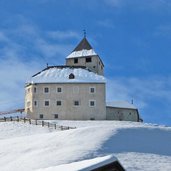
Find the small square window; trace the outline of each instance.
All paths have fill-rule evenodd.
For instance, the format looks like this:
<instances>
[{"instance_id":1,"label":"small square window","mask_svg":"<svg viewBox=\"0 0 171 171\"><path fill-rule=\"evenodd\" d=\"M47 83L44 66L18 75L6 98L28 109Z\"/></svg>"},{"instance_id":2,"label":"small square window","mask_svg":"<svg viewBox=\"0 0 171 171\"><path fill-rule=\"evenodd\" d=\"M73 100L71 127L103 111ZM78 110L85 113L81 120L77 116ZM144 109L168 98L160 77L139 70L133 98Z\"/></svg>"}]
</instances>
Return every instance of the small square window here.
<instances>
[{"instance_id":1,"label":"small square window","mask_svg":"<svg viewBox=\"0 0 171 171\"><path fill-rule=\"evenodd\" d=\"M74 61L74 63L78 63L78 58L75 58Z\"/></svg>"},{"instance_id":2,"label":"small square window","mask_svg":"<svg viewBox=\"0 0 171 171\"><path fill-rule=\"evenodd\" d=\"M39 117L41 119L43 119L43 114L40 114Z\"/></svg>"},{"instance_id":3,"label":"small square window","mask_svg":"<svg viewBox=\"0 0 171 171\"><path fill-rule=\"evenodd\" d=\"M58 118L58 114L54 114L54 118L57 119Z\"/></svg>"},{"instance_id":4,"label":"small square window","mask_svg":"<svg viewBox=\"0 0 171 171\"><path fill-rule=\"evenodd\" d=\"M60 93L62 92L62 88L61 87L57 87L57 92Z\"/></svg>"},{"instance_id":5,"label":"small square window","mask_svg":"<svg viewBox=\"0 0 171 171\"><path fill-rule=\"evenodd\" d=\"M49 93L49 88L47 87L44 88L44 93Z\"/></svg>"},{"instance_id":6,"label":"small square window","mask_svg":"<svg viewBox=\"0 0 171 171\"><path fill-rule=\"evenodd\" d=\"M62 102L61 101L57 101L56 105L59 106L63 105L62 104Z\"/></svg>"},{"instance_id":7,"label":"small square window","mask_svg":"<svg viewBox=\"0 0 171 171\"><path fill-rule=\"evenodd\" d=\"M79 101L74 101L74 106L79 106L80 105Z\"/></svg>"},{"instance_id":8,"label":"small square window","mask_svg":"<svg viewBox=\"0 0 171 171\"><path fill-rule=\"evenodd\" d=\"M90 93L95 93L95 87L90 87Z\"/></svg>"},{"instance_id":9,"label":"small square window","mask_svg":"<svg viewBox=\"0 0 171 171\"><path fill-rule=\"evenodd\" d=\"M92 62L92 58L91 57L87 57L86 60L87 64L89 62Z\"/></svg>"},{"instance_id":10,"label":"small square window","mask_svg":"<svg viewBox=\"0 0 171 171\"><path fill-rule=\"evenodd\" d=\"M89 106L92 107L96 106L95 105L95 100L90 100L89 102Z\"/></svg>"},{"instance_id":11,"label":"small square window","mask_svg":"<svg viewBox=\"0 0 171 171\"><path fill-rule=\"evenodd\" d=\"M49 101L45 101L45 106L49 106Z\"/></svg>"}]
</instances>

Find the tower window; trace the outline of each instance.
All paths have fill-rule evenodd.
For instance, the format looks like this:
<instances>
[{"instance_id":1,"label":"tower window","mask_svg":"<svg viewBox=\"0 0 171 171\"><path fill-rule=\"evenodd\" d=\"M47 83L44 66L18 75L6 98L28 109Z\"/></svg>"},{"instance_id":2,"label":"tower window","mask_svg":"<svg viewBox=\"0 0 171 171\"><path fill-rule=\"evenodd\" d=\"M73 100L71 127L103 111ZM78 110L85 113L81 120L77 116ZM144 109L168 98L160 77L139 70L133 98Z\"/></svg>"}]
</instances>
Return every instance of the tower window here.
<instances>
[{"instance_id":1,"label":"tower window","mask_svg":"<svg viewBox=\"0 0 171 171\"><path fill-rule=\"evenodd\" d=\"M74 58L74 63L78 63L78 58Z\"/></svg>"},{"instance_id":2,"label":"tower window","mask_svg":"<svg viewBox=\"0 0 171 171\"><path fill-rule=\"evenodd\" d=\"M91 57L87 57L86 60L87 64L89 62L92 62L92 58Z\"/></svg>"}]
</instances>

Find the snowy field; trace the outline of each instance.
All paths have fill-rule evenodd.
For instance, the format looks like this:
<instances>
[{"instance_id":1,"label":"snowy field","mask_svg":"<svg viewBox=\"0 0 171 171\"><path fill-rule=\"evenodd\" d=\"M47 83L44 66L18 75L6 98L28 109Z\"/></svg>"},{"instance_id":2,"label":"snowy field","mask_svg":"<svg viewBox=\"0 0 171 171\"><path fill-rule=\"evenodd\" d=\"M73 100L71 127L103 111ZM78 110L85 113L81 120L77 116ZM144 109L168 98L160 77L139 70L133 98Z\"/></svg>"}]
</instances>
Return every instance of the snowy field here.
<instances>
[{"instance_id":1,"label":"snowy field","mask_svg":"<svg viewBox=\"0 0 171 171\"><path fill-rule=\"evenodd\" d=\"M67 171L86 170L85 167L89 167L101 161L109 160L113 159L113 155L117 158L127 171L171 171L171 128L169 127L148 124L128 122L110 121L56 121L59 125L72 126L77 127L77 129L62 131L55 131L50 130L46 127L42 128L41 126L29 125L28 123L6 122L7 123L0 122L0 171L32 171L30 170L39 171Z\"/></svg>"}]
</instances>

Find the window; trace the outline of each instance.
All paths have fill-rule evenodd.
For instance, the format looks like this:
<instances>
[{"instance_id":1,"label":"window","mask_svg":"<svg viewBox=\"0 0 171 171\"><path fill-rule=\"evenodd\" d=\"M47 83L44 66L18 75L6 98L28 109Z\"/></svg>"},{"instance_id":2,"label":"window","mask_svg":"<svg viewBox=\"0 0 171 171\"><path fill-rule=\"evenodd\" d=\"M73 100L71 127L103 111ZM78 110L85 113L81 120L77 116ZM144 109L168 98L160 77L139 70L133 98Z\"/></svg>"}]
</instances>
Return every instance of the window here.
<instances>
[{"instance_id":1,"label":"window","mask_svg":"<svg viewBox=\"0 0 171 171\"><path fill-rule=\"evenodd\" d=\"M35 94L37 90L35 86L34 88L34 92Z\"/></svg>"},{"instance_id":2,"label":"window","mask_svg":"<svg viewBox=\"0 0 171 171\"><path fill-rule=\"evenodd\" d=\"M49 88L47 87L44 88L44 93L49 93Z\"/></svg>"},{"instance_id":3,"label":"window","mask_svg":"<svg viewBox=\"0 0 171 171\"><path fill-rule=\"evenodd\" d=\"M92 58L91 57L87 57L86 60L87 64L89 62L92 62Z\"/></svg>"},{"instance_id":4,"label":"window","mask_svg":"<svg viewBox=\"0 0 171 171\"><path fill-rule=\"evenodd\" d=\"M90 100L89 103L90 108L91 107L95 107L96 103L96 101L94 100Z\"/></svg>"},{"instance_id":5,"label":"window","mask_svg":"<svg viewBox=\"0 0 171 171\"><path fill-rule=\"evenodd\" d=\"M61 106L62 105L62 101L57 101L56 104L57 106Z\"/></svg>"},{"instance_id":6,"label":"window","mask_svg":"<svg viewBox=\"0 0 171 171\"><path fill-rule=\"evenodd\" d=\"M91 93L95 93L95 87L90 87L89 92Z\"/></svg>"},{"instance_id":7,"label":"window","mask_svg":"<svg viewBox=\"0 0 171 171\"><path fill-rule=\"evenodd\" d=\"M75 58L74 61L74 63L78 63L78 58Z\"/></svg>"},{"instance_id":8,"label":"window","mask_svg":"<svg viewBox=\"0 0 171 171\"><path fill-rule=\"evenodd\" d=\"M58 114L54 114L54 118L57 119L58 118Z\"/></svg>"},{"instance_id":9,"label":"window","mask_svg":"<svg viewBox=\"0 0 171 171\"><path fill-rule=\"evenodd\" d=\"M45 106L49 106L50 104L49 100L46 100L44 104Z\"/></svg>"},{"instance_id":10,"label":"window","mask_svg":"<svg viewBox=\"0 0 171 171\"><path fill-rule=\"evenodd\" d=\"M39 117L41 119L43 119L43 114L40 114Z\"/></svg>"},{"instance_id":11,"label":"window","mask_svg":"<svg viewBox=\"0 0 171 171\"><path fill-rule=\"evenodd\" d=\"M62 93L62 87L57 87L57 91L58 93Z\"/></svg>"},{"instance_id":12,"label":"window","mask_svg":"<svg viewBox=\"0 0 171 171\"><path fill-rule=\"evenodd\" d=\"M78 101L74 101L74 106L79 106L80 104L80 102Z\"/></svg>"},{"instance_id":13,"label":"window","mask_svg":"<svg viewBox=\"0 0 171 171\"><path fill-rule=\"evenodd\" d=\"M34 101L34 106L37 106L37 101Z\"/></svg>"},{"instance_id":14,"label":"window","mask_svg":"<svg viewBox=\"0 0 171 171\"><path fill-rule=\"evenodd\" d=\"M75 76L72 72L69 76L69 79L74 79L75 77Z\"/></svg>"}]
</instances>

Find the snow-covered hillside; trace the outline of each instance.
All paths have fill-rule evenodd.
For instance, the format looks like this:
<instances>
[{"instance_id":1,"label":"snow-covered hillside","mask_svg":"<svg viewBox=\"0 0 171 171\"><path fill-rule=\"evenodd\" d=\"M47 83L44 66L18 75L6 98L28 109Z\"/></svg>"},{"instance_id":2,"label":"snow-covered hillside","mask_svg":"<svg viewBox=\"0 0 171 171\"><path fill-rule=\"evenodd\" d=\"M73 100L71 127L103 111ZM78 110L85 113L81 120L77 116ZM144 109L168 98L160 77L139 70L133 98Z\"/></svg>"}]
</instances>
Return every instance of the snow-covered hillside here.
<instances>
[{"instance_id":1,"label":"snow-covered hillside","mask_svg":"<svg viewBox=\"0 0 171 171\"><path fill-rule=\"evenodd\" d=\"M71 170L78 170L92 163L108 158L108 156L112 155L116 156L123 166L129 171L145 170L152 171L158 171L160 170L171 171L171 150L170 146L171 138L171 128L167 127L140 123L109 121L57 121L60 125L75 126L78 128L76 129L64 131L49 131L48 128L43 128L40 126L35 126L27 124L14 122L0 123L0 171L9 171L14 170L18 171L37 170L41 171L64 170L68 169Z\"/></svg>"}]
</instances>

